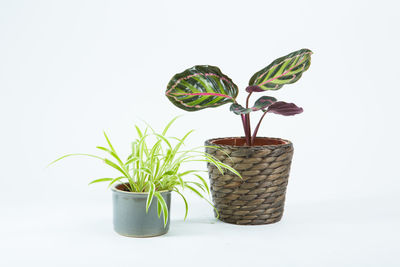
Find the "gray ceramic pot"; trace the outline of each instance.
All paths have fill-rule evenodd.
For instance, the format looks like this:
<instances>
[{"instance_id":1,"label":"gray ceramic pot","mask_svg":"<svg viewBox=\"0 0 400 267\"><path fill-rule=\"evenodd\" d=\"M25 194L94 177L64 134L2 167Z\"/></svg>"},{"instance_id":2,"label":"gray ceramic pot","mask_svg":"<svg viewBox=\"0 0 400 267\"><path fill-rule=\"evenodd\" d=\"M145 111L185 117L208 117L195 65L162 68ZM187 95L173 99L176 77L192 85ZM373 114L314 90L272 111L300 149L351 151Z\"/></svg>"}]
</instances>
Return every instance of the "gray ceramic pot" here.
<instances>
[{"instance_id":1,"label":"gray ceramic pot","mask_svg":"<svg viewBox=\"0 0 400 267\"><path fill-rule=\"evenodd\" d=\"M131 237L149 237L162 235L168 232L170 221L170 216L168 216L167 224L164 228L163 212L159 218L157 214L157 199L155 196L147 213L146 212L146 202L148 193L140 193L124 191L124 184L120 184L112 187L113 203L113 214L114 230L121 235ZM168 214L170 214L171 191L162 191L161 193L168 207Z\"/></svg>"}]
</instances>

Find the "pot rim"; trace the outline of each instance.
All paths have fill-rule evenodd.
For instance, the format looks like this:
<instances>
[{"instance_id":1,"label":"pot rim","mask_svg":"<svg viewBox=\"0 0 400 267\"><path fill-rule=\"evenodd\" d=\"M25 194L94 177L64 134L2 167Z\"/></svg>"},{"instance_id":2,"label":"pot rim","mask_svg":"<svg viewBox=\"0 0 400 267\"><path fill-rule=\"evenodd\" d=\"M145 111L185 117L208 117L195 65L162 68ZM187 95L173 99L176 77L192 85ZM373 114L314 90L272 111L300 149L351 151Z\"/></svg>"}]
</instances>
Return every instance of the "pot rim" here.
<instances>
[{"instance_id":1,"label":"pot rim","mask_svg":"<svg viewBox=\"0 0 400 267\"><path fill-rule=\"evenodd\" d=\"M213 141L224 139L245 139L245 137L243 136L235 136L231 137L222 137L207 139L206 142L216 146L226 147L243 148L261 148L272 147L283 146L292 145L292 142L289 140L276 137L256 137L256 139L261 139L265 138L270 139L283 141L286 143L281 144L261 145L247 146L249 145L238 146L234 145L216 144L213 143Z\"/></svg>"},{"instance_id":2,"label":"pot rim","mask_svg":"<svg viewBox=\"0 0 400 267\"><path fill-rule=\"evenodd\" d=\"M130 195L142 196L146 196L150 193L148 192L134 192L121 190L117 188L116 187L124 183L118 183L120 184L113 185L111 189L113 192L125 194ZM156 191L162 194L165 193L170 193L173 191L171 190L164 190L160 191Z\"/></svg>"}]
</instances>

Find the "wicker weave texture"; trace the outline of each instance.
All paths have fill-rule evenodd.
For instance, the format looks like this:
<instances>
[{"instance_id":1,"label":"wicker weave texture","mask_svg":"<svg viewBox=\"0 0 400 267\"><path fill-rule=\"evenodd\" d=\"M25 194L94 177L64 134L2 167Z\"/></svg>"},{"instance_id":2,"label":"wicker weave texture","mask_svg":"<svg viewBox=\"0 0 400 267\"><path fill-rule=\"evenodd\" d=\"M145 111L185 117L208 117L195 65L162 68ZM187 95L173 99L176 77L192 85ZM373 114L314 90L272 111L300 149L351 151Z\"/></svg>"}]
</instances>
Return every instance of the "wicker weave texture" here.
<instances>
[{"instance_id":1,"label":"wicker weave texture","mask_svg":"<svg viewBox=\"0 0 400 267\"><path fill-rule=\"evenodd\" d=\"M217 168L212 165L208 164L209 175L213 202L220 214L219 220L229 223L257 225L274 223L280 221L283 214L285 197L293 152L293 146L290 141L274 138L270 139L285 141L285 144L247 147L221 145L217 145L220 149L206 147L206 152L214 156L223 162L231 166L241 173L243 179L241 179L229 171L222 175ZM217 146L212 142L215 140L221 140L221 138L206 140L206 146Z\"/></svg>"}]
</instances>

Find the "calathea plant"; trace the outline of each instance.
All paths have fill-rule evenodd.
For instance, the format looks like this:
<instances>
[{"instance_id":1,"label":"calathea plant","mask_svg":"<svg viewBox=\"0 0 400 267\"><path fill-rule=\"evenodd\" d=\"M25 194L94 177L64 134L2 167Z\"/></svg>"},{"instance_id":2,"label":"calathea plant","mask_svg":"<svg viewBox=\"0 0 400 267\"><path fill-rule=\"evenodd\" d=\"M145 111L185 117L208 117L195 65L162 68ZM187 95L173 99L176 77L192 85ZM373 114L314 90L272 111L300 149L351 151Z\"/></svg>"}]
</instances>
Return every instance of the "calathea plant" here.
<instances>
[{"instance_id":1,"label":"calathea plant","mask_svg":"<svg viewBox=\"0 0 400 267\"><path fill-rule=\"evenodd\" d=\"M255 144L255 140L261 123L267 113L273 113L288 116L301 113L304 110L292 103L287 103L270 96L263 96L256 100L253 106L249 107L249 102L250 96L254 93L280 89L283 85L293 83L299 80L304 72L309 68L311 61L311 57L312 51L308 49L301 49L274 60L271 64L257 72L252 76L246 89L247 95L245 106L239 104L236 100L238 93L238 88L229 77L222 73L218 67L207 65L197 65L184 71L184 72L177 74L171 79L167 87L166 95L173 104L182 109L188 111L195 111L207 108L220 106L227 103L231 103L230 110L241 117L247 145L251 146ZM262 111L263 113L252 134L251 132L250 117L250 112Z\"/></svg>"}]
</instances>

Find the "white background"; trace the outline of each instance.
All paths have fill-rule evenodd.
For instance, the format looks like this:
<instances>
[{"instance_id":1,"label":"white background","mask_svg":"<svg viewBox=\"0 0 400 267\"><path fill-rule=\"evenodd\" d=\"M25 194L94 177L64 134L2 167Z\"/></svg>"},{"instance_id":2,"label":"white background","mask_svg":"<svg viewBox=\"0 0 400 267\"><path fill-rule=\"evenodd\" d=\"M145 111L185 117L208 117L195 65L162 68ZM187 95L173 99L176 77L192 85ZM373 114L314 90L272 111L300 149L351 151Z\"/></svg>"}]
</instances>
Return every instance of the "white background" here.
<instances>
[{"instance_id":1,"label":"white background","mask_svg":"<svg viewBox=\"0 0 400 267\"><path fill-rule=\"evenodd\" d=\"M21 1L1 0L0 5L0 114L1 118L0 191L0 266L173 266L400 266L398 255L400 232L398 153L399 119L399 6L397 1L249 1ZM135 137L133 124L145 120L158 130L176 114L184 114L170 133L178 136L193 128L197 130L190 140L190 146L202 145L207 138L243 135L239 117L230 113L229 105L187 114L173 106L164 95L167 83L174 74L197 64L218 65L241 89L239 101L245 98L244 90L251 75L277 58L304 47L314 50L311 67L296 84L286 86L270 95L304 107L304 113L294 117L267 116L259 134L293 140L295 150L284 216L279 224L260 226L236 226L215 221L209 206L190 194L191 209L187 221L183 222L184 206L176 196L173 202L171 230L167 235L148 239L135 239L118 236L112 229L111 195L102 184L86 186L91 179L116 174L95 160L79 158L66 160L48 169L46 165L62 154L75 152L94 153L96 145L104 145L102 130L107 131L116 147L123 155L127 155L130 141Z\"/></svg>"}]
</instances>

